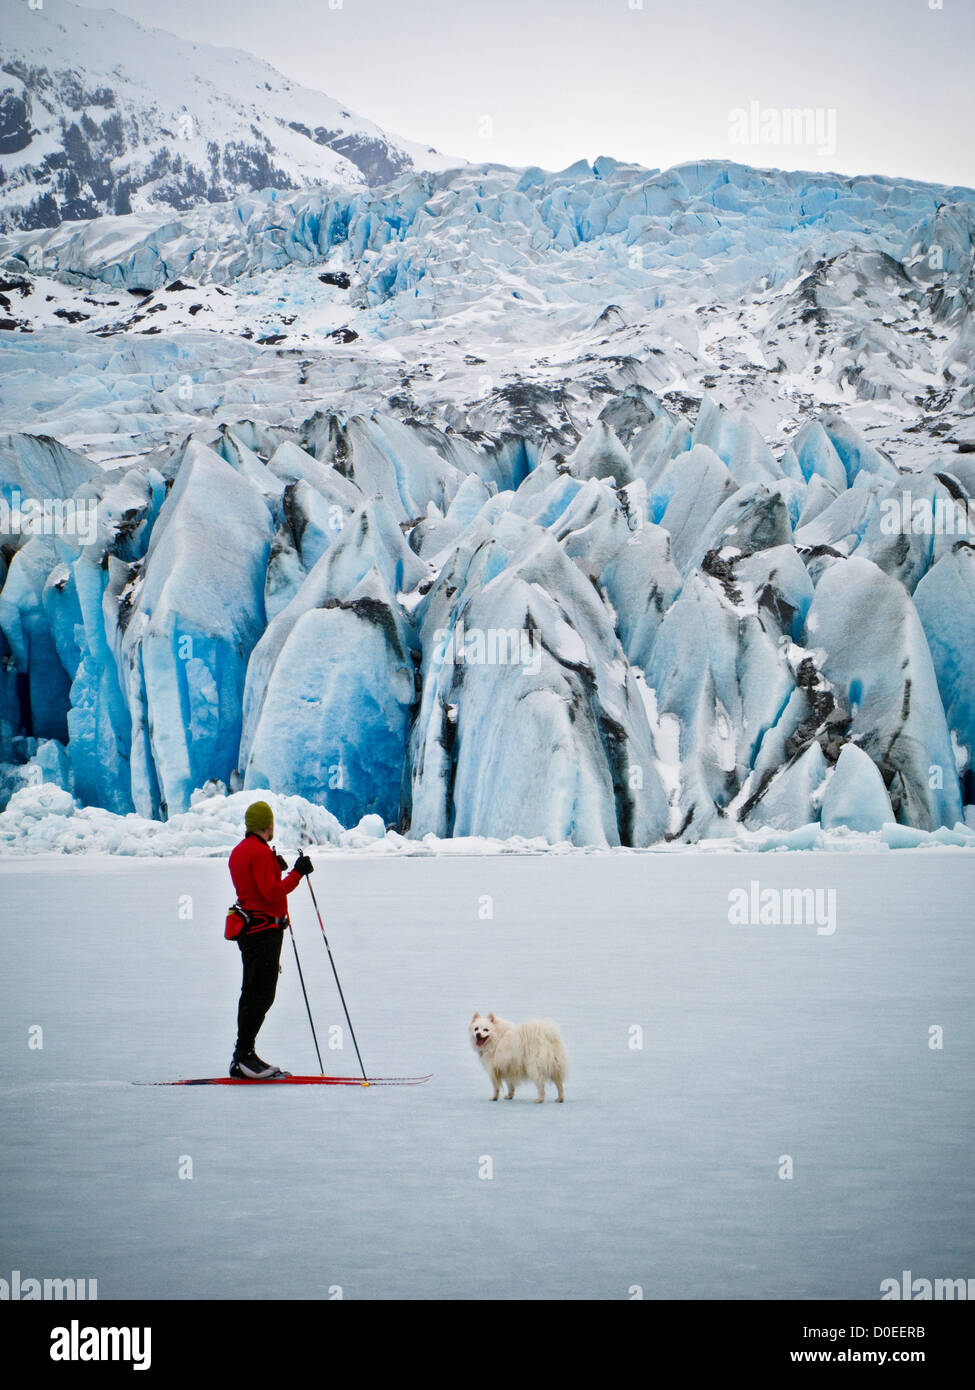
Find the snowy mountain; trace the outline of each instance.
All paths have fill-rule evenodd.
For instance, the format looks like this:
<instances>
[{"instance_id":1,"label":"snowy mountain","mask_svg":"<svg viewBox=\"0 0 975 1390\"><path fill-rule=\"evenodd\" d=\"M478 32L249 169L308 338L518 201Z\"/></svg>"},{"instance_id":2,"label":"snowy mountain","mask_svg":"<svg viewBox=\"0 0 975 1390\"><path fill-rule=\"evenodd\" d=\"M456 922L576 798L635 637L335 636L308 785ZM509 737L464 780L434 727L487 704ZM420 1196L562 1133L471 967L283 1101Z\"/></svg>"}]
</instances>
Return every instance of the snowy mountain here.
<instances>
[{"instance_id":1,"label":"snowy mountain","mask_svg":"<svg viewBox=\"0 0 975 1390\"><path fill-rule=\"evenodd\" d=\"M164 819L188 812L201 788L268 789L325 808L342 828L379 822L409 834L635 846L761 831L948 835L975 812L975 693L972 301L975 193L906 181L789 173L712 162L656 172L603 159L555 173L490 166L402 174L387 183L256 194L178 214L153 212L11 234L0 240L5 320L0 493L7 507L0 575L0 759L8 792L41 778L106 811ZM12 508L25 497L59 503L71 523L28 529Z\"/></svg>"},{"instance_id":2,"label":"snowy mountain","mask_svg":"<svg viewBox=\"0 0 975 1390\"><path fill-rule=\"evenodd\" d=\"M453 163L430 148L394 137L326 95L303 88L248 53L186 42L160 29L149 29L111 10L90 10L62 0L46 0L41 8L11 3L4 6L0 82L0 148L4 175L0 191L0 226L32 228L157 207L181 211L263 188L301 189L333 180L362 185L380 184L407 169L441 168Z\"/></svg>"}]
</instances>

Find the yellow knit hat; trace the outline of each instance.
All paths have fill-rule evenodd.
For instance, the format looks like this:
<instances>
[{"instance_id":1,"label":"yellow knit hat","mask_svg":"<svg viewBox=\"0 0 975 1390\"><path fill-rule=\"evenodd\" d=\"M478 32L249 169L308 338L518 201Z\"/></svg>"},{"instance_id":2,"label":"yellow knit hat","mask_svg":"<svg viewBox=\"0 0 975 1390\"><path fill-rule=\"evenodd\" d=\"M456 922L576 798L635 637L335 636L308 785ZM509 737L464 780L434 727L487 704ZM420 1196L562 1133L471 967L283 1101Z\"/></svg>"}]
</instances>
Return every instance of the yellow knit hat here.
<instances>
[{"instance_id":1,"label":"yellow knit hat","mask_svg":"<svg viewBox=\"0 0 975 1390\"><path fill-rule=\"evenodd\" d=\"M245 827L248 832L258 832L273 828L274 820L273 810L267 802L259 801L252 804L245 813Z\"/></svg>"}]
</instances>

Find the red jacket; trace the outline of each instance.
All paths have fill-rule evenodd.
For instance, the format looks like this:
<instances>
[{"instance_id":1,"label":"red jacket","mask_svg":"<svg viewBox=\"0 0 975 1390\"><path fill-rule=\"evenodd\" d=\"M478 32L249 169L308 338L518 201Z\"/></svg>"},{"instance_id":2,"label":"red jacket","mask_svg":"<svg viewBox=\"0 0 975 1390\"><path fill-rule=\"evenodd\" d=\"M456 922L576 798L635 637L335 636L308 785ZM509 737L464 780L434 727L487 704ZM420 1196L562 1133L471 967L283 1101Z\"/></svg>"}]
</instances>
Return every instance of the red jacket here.
<instances>
[{"instance_id":1,"label":"red jacket","mask_svg":"<svg viewBox=\"0 0 975 1390\"><path fill-rule=\"evenodd\" d=\"M283 918L287 916L287 897L301 881L301 875L293 871L283 874L272 847L259 835L249 832L230 854L229 867L239 905L247 911Z\"/></svg>"}]
</instances>

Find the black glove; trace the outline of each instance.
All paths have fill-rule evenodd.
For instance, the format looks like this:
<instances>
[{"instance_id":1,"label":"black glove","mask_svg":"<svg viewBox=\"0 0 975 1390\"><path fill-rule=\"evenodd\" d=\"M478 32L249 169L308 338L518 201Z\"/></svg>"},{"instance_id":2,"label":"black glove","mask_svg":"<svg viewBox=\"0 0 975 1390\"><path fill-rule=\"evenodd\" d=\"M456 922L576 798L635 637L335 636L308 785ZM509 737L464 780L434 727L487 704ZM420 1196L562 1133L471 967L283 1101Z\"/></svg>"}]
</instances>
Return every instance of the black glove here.
<instances>
[{"instance_id":1,"label":"black glove","mask_svg":"<svg viewBox=\"0 0 975 1390\"><path fill-rule=\"evenodd\" d=\"M287 862L283 856L277 853L275 855L279 867L282 872L286 872L288 868Z\"/></svg>"},{"instance_id":2,"label":"black glove","mask_svg":"<svg viewBox=\"0 0 975 1390\"><path fill-rule=\"evenodd\" d=\"M314 868L310 859L302 852L299 855L293 867L293 871L303 876L308 876L314 872Z\"/></svg>"}]
</instances>

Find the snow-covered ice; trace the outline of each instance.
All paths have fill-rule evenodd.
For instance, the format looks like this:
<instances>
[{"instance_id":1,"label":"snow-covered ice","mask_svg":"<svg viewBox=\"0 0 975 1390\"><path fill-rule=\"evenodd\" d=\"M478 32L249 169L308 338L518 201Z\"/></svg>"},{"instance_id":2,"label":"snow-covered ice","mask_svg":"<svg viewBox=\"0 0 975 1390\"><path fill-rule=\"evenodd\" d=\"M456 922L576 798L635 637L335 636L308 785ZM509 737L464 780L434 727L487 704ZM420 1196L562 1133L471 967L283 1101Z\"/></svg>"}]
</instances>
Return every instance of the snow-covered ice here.
<instances>
[{"instance_id":1,"label":"snow-covered ice","mask_svg":"<svg viewBox=\"0 0 975 1390\"><path fill-rule=\"evenodd\" d=\"M0 1267L29 1274L97 1278L99 1298L329 1298L339 1286L346 1299L596 1299L659 1298L879 1298L883 1278L969 1276L975 1255L970 1157L975 1133L973 859L947 848L920 855L583 854L541 857L317 858L316 888L365 1065L374 1075L435 1073L416 1088L152 1088L130 1082L223 1073L230 1057L239 973L238 950L221 936L229 885L225 862L178 859L150 862L93 856L0 863L3 926ZM556 1018L570 1054L566 1104L535 1105L530 1090L497 1105L465 1032L474 1010ZM729 925L729 892L810 888L835 892L835 927ZM260 1038L262 1054L296 1071L315 1071L314 1053L288 941L278 997ZM296 935L321 1040L344 1021L309 898L292 898ZM356 1074L349 1036L342 1051L325 1052L331 1071ZM28 1046L39 1025L44 1047Z\"/></svg>"}]
</instances>

